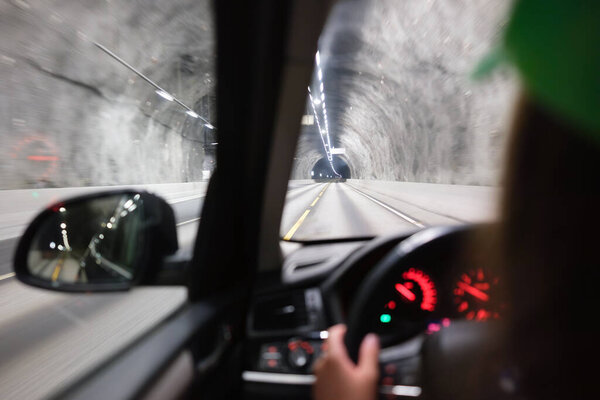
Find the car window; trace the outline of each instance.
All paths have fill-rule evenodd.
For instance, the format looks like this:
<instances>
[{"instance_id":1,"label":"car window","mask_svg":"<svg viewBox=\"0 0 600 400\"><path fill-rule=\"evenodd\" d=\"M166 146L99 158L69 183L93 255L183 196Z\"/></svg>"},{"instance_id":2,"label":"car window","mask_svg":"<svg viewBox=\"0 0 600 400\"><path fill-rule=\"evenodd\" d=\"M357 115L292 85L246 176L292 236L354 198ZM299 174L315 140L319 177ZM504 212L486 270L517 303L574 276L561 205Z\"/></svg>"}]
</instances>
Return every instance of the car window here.
<instances>
[{"instance_id":1,"label":"car window","mask_svg":"<svg viewBox=\"0 0 600 400\"><path fill-rule=\"evenodd\" d=\"M503 71L484 83L475 81L470 77L477 64L493 47L510 5L507 1L376 0L370 1L340 1L335 5L319 42L312 81L307 90L307 99L280 231L284 240L314 240L354 237L365 237L394 232L416 230L428 225L453 224L494 220L496 213L496 200L499 189L499 172L505 144L505 121L515 94L515 80L510 71Z\"/></svg>"},{"instance_id":2,"label":"car window","mask_svg":"<svg viewBox=\"0 0 600 400\"><path fill-rule=\"evenodd\" d=\"M0 3L0 136L0 300L0 385L4 399L36 399L50 395L101 363L164 319L185 303L188 294L183 287L135 289L128 293L66 295L25 287L17 282L12 272L12 257L19 238L33 217L48 204L80 194L125 187L145 189L165 198L174 209L181 253L191 254L207 183L215 167L218 138L216 121L214 20L210 0L172 0L137 1L125 0L69 0L53 1L11 0ZM119 252L102 251L112 261L132 258L129 249L114 247ZM64 268L47 272L51 279L63 280ZM127 232L116 230L106 241L121 240Z\"/></svg>"}]
</instances>

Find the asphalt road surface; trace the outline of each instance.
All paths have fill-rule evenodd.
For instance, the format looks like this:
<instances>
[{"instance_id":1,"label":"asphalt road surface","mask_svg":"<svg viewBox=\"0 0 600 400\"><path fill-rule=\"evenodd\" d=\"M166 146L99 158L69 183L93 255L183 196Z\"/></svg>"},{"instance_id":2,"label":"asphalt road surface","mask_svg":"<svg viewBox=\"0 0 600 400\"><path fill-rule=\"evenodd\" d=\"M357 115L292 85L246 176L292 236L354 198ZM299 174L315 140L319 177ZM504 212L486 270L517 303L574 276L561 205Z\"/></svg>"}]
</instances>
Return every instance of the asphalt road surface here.
<instances>
[{"instance_id":1,"label":"asphalt road surface","mask_svg":"<svg viewBox=\"0 0 600 400\"><path fill-rule=\"evenodd\" d=\"M460 207L449 211L434 204L416 204L409 199L414 192L413 188L406 188L406 193L392 190L383 191L376 188L366 189L353 182L334 182L313 184L288 192L281 229L281 236L286 240L313 240L356 237L372 237L394 232L415 230L431 225L451 225L493 218L493 212L482 208L479 215L469 221L464 220ZM479 188L468 189L466 196ZM482 200L489 199L487 190ZM451 187L453 196L456 197L455 188Z\"/></svg>"}]
</instances>

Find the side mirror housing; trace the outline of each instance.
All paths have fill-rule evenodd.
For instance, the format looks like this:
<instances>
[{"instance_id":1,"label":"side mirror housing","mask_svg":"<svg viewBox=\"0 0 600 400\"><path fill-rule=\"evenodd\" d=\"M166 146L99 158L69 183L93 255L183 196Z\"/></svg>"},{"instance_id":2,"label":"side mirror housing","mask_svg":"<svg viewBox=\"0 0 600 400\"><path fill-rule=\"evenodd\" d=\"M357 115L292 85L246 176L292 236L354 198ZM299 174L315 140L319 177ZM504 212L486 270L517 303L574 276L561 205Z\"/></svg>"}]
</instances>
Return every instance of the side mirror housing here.
<instances>
[{"instance_id":1,"label":"side mirror housing","mask_svg":"<svg viewBox=\"0 0 600 400\"><path fill-rule=\"evenodd\" d=\"M43 211L32 221L19 242L14 260L15 274L20 281L30 285L60 291L108 291L125 290L137 284L152 283L156 277L165 256L177 251L177 234L173 210L166 201L150 193L130 190L117 190L78 197L53 204Z\"/></svg>"}]
</instances>

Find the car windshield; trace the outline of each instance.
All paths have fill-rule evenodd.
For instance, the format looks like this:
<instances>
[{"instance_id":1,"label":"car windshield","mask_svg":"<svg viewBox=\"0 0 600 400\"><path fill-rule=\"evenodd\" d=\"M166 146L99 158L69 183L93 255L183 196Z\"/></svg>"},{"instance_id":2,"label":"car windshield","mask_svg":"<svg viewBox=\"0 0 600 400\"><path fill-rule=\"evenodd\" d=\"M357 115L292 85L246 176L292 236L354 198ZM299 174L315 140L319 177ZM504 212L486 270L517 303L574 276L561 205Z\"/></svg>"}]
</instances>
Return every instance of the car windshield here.
<instances>
[{"instance_id":1,"label":"car windshield","mask_svg":"<svg viewBox=\"0 0 600 400\"><path fill-rule=\"evenodd\" d=\"M307 89L307 99L280 231L284 240L315 240L354 237L367 237L394 232L409 231L432 225L487 221L495 219L501 161L505 143L505 121L515 94L515 79L509 71L500 72L484 82L476 82L470 77L477 63L491 51L511 3L502 0L466 1L406 0L374 0L370 1L340 1L333 9L319 43L312 82Z\"/></svg>"},{"instance_id":2,"label":"car windshield","mask_svg":"<svg viewBox=\"0 0 600 400\"><path fill-rule=\"evenodd\" d=\"M205 189L216 163L215 156L218 139L216 121L214 18L210 0L68 0L54 1L10 0L0 2L0 128L0 326L0 384L3 399L35 399L50 395L97 366L171 314L186 301L187 291L181 287L135 289L127 293L83 295L60 294L20 285L14 277L12 259L18 240L34 216L51 203L77 195L124 187L148 190L165 198L174 209L181 256L189 257L197 230ZM66 269L57 266L45 272L52 280L65 281Z\"/></svg>"}]
</instances>

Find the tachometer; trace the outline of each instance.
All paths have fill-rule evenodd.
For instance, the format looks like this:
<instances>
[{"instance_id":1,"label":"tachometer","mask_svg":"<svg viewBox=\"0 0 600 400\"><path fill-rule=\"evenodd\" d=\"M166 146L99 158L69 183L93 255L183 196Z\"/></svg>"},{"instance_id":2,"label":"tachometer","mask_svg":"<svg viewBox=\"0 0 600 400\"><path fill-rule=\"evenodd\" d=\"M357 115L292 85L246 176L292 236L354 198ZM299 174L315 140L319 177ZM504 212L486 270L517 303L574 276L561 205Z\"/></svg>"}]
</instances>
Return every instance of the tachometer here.
<instances>
[{"instance_id":1,"label":"tachometer","mask_svg":"<svg viewBox=\"0 0 600 400\"><path fill-rule=\"evenodd\" d=\"M491 296L498 284L499 280L497 277L489 276L481 267L462 274L454 289L454 300L457 307L457 311L469 320L476 320L480 321L499 318L500 316L497 310L494 310L491 304Z\"/></svg>"}]
</instances>

